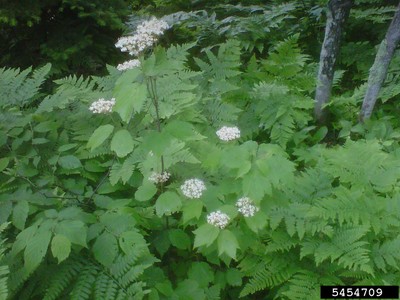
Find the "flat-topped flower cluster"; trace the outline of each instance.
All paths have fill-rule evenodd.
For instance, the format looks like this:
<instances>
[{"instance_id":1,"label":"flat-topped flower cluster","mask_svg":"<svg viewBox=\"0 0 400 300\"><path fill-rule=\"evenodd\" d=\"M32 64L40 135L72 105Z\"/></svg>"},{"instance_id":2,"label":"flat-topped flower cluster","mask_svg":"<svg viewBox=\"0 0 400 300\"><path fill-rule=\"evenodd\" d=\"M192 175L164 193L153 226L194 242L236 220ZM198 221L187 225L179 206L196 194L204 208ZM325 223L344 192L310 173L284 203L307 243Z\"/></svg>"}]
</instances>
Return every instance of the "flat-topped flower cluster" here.
<instances>
[{"instance_id":1,"label":"flat-topped flower cluster","mask_svg":"<svg viewBox=\"0 0 400 300\"><path fill-rule=\"evenodd\" d=\"M103 98L101 98L94 102L93 102L89 108L90 111L92 111L92 113L98 114L111 113L114 105L115 105L115 98L113 98L110 100L106 100Z\"/></svg>"},{"instance_id":2,"label":"flat-topped flower cluster","mask_svg":"<svg viewBox=\"0 0 400 300\"><path fill-rule=\"evenodd\" d=\"M136 30L134 35L120 38L115 45L116 47L121 49L122 52L127 52L131 55L135 56L139 56L142 52L148 48L152 47L157 41L159 36L163 34L165 30L169 29L171 27L165 21L152 18L151 20L145 21L138 26Z\"/></svg>"},{"instance_id":3,"label":"flat-topped flower cluster","mask_svg":"<svg viewBox=\"0 0 400 300\"><path fill-rule=\"evenodd\" d=\"M121 64L118 64L117 69L120 71L124 71L130 69L134 69L132 68L139 67L140 65L140 61L138 59L134 59L125 62Z\"/></svg>"},{"instance_id":4,"label":"flat-topped flower cluster","mask_svg":"<svg viewBox=\"0 0 400 300\"><path fill-rule=\"evenodd\" d=\"M203 192L207 189L203 181L199 179L195 178L194 179L190 179L185 181L183 185L180 187L183 194L187 197L193 199L197 199L201 197Z\"/></svg>"},{"instance_id":5,"label":"flat-topped flower cluster","mask_svg":"<svg viewBox=\"0 0 400 300\"><path fill-rule=\"evenodd\" d=\"M240 212L243 216L247 217L251 217L255 215L255 213L259 211L259 208L254 205L250 198L246 197L241 197L236 203L236 207L238 208L238 212Z\"/></svg>"},{"instance_id":6,"label":"flat-topped flower cluster","mask_svg":"<svg viewBox=\"0 0 400 300\"><path fill-rule=\"evenodd\" d=\"M153 182L157 184L163 183L167 182L171 175L169 172L163 171L165 172L160 173L154 172L149 176L148 180Z\"/></svg>"},{"instance_id":7,"label":"flat-topped flower cluster","mask_svg":"<svg viewBox=\"0 0 400 300\"><path fill-rule=\"evenodd\" d=\"M224 229L228 224L230 220L229 216L219 210L212 212L208 215L207 216L207 221L208 223L221 229Z\"/></svg>"},{"instance_id":8,"label":"flat-topped flower cluster","mask_svg":"<svg viewBox=\"0 0 400 300\"><path fill-rule=\"evenodd\" d=\"M219 139L225 141L229 141L234 140L240 138L240 131L238 127L231 127L223 126L223 127L219 129L216 133Z\"/></svg>"}]
</instances>

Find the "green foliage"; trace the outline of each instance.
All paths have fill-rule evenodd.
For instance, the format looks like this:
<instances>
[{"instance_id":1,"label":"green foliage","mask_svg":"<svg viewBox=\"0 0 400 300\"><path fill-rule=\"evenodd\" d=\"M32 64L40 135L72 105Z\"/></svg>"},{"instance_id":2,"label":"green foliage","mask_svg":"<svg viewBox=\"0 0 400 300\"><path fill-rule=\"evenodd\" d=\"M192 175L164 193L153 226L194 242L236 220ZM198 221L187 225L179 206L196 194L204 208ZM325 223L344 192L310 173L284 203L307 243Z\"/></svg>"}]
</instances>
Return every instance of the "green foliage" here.
<instances>
[{"instance_id":1,"label":"green foliage","mask_svg":"<svg viewBox=\"0 0 400 300\"><path fill-rule=\"evenodd\" d=\"M130 12L129 7L130 2L125 0L109 1L90 1L92 2L70 0L66 1L56 0L48 1L27 1L19 2L7 1L3 3L0 12L0 65L25 68L32 65L37 66L49 62L53 63L52 74L89 74L105 72L105 63L114 64L122 60L122 55L112 46L125 28L124 22Z\"/></svg>"},{"instance_id":2,"label":"green foliage","mask_svg":"<svg viewBox=\"0 0 400 300\"><path fill-rule=\"evenodd\" d=\"M319 285L395 285L399 283L399 168L399 123L389 116L383 120L352 126L353 110L362 93L359 89L340 95L331 110L343 116L329 128L317 128L312 119L315 65L312 58L301 49L301 36L287 35L269 47L267 57L247 56L241 40L231 39L206 48L197 56L190 56L194 44L175 45L165 48L159 46L140 58L140 67L120 72L109 66L109 75L102 77L68 77L55 81L57 87L52 94L42 95L41 86L49 71L49 65L36 70L0 69L1 120L0 130L0 221L6 242L0 244L0 297L11 299L236 299L319 299ZM94 114L88 108L99 98L117 100L111 112ZM398 94L395 86L398 71L395 66L391 68L384 95L387 103ZM215 133L224 126L240 128L240 137L222 139ZM251 200L248 211L241 209L237 201L246 197ZM335 84L339 89L347 73L337 72ZM249 7L224 5L233 11L248 12ZM190 178L203 182L201 187L185 186ZM225 218L217 224L210 216L214 211ZM292 11L290 3L270 9ZM260 7L254 6L254 14L259 17Z\"/></svg>"}]
</instances>

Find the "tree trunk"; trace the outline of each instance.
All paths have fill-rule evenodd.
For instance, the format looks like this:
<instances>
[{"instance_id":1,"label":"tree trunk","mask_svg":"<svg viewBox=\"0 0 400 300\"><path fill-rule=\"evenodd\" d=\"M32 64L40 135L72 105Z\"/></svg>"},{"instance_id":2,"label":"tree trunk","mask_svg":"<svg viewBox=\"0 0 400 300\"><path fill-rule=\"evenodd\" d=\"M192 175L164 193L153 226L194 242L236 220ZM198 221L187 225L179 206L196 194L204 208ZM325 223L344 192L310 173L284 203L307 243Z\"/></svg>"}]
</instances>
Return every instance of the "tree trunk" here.
<instances>
[{"instance_id":1,"label":"tree trunk","mask_svg":"<svg viewBox=\"0 0 400 300\"><path fill-rule=\"evenodd\" d=\"M330 97L334 73L334 66L339 50L342 31L344 25L347 20L353 1L351 0L330 0L328 3L328 8L326 25L325 30L325 35L320 55L320 61L317 82L317 87L315 97L315 117L320 123L324 123L326 120L326 111L322 108L328 102Z\"/></svg>"},{"instance_id":2,"label":"tree trunk","mask_svg":"<svg viewBox=\"0 0 400 300\"><path fill-rule=\"evenodd\" d=\"M369 74L367 90L363 102L359 118L361 122L362 122L370 117L378 96L380 90L386 78L389 65L395 51L396 47L400 40L400 3L399 3L393 19L383 40L380 45L373 65L370 70Z\"/></svg>"}]
</instances>

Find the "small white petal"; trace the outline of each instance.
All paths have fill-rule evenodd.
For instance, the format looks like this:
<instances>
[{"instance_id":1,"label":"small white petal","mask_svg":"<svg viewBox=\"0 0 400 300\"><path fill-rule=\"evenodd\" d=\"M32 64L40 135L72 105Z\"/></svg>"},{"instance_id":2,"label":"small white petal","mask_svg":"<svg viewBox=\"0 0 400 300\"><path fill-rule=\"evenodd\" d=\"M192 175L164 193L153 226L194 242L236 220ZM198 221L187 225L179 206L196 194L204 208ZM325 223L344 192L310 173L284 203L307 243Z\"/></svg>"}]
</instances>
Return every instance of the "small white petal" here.
<instances>
[{"instance_id":1,"label":"small white petal","mask_svg":"<svg viewBox=\"0 0 400 300\"><path fill-rule=\"evenodd\" d=\"M231 127L223 126L223 127L219 129L216 133L220 140L227 141L235 140L236 139L240 138L240 131L238 127Z\"/></svg>"}]
</instances>

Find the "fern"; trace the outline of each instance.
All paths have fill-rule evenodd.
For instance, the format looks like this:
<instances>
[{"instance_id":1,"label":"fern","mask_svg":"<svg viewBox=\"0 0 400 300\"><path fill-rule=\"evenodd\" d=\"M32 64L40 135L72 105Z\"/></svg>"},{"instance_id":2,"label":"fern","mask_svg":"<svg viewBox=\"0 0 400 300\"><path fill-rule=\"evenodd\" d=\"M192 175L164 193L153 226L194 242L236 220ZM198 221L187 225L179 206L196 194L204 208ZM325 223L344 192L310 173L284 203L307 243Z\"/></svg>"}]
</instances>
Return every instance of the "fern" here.
<instances>
[{"instance_id":1,"label":"fern","mask_svg":"<svg viewBox=\"0 0 400 300\"><path fill-rule=\"evenodd\" d=\"M255 113L260 117L260 126L270 131L270 137L272 141L285 147L294 134L296 129L304 127L310 119L310 116L303 110L312 108L312 100L308 98L297 95L290 95L288 92L288 87L284 85L272 84L263 82L255 86L254 91L254 97L256 101L254 104Z\"/></svg>"},{"instance_id":2,"label":"fern","mask_svg":"<svg viewBox=\"0 0 400 300\"><path fill-rule=\"evenodd\" d=\"M25 70L0 68L0 89L2 92L2 107L5 108L12 106L17 106L21 107L28 104L33 101L38 97L38 92L45 79L46 79L52 65L48 64L32 72L32 67Z\"/></svg>"},{"instance_id":3,"label":"fern","mask_svg":"<svg viewBox=\"0 0 400 300\"><path fill-rule=\"evenodd\" d=\"M392 267L398 269L400 258L399 252L395 249L399 249L400 243L400 237L396 237L395 239L386 241L381 244L378 243L373 245L372 251L372 255L375 265L380 269L386 273L388 268Z\"/></svg>"},{"instance_id":4,"label":"fern","mask_svg":"<svg viewBox=\"0 0 400 300\"><path fill-rule=\"evenodd\" d=\"M205 50L208 60L208 62L195 58L195 60L203 73L202 76L203 78L201 84L200 82L201 87L208 89L211 95L223 94L238 88L233 80L242 73L239 71L241 50L238 40L230 40L225 43L220 45L216 56L210 49Z\"/></svg>"},{"instance_id":5,"label":"fern","mask_svg":"<svg viewBox=\"0 0 400 300\"><path fill-rule=\"evenodd\" d=\"M351 17L355 18L356 19L367 20L370 22L377 24L386 23L392 19L393 15L396 10L396 7L392 6L387 6L383 7L377 7L364 9L360 8L355 8L351 10Z\"/></svg>"},{"instance_id":6,"label":"fern","mask_svg":"<svg viewBox=\"0 0 400 300\"><path fill-rule=\"evenodd\" d=\"M71 257L61 264L55 273L53 273L49 281L48 286L44 295L42 299L51 300L59 299L59 298L67 287L75 280L78 275L82 270L84 266L82 259L78 257Z\"/></svg>"},{"instance_id":7,"label":"fern","mask_svg":"<svg viewBox=\"0 0 400 300\"><path fill-rule=\"evenodd\" d=\"M0 298L1 300L5 300L8 298L9 292L8 282L9 267L5 264L4 257L4 252L6 251L6 247L5 244L6 240L2 239L0 241ZM8 223L4 223L0 225L0 234L4 233L3 232L9 224Z\"/></svg>"},{"instance_id":8,"label":"fern","mask_svg":"<svg viewBox=\"0 0 400 300\"><path fill-rule=\"evenodd\" d=\"M89 78L85 79L82 77L71 76L55 81L59 86L55 94L47 96L40 104L37 110L37 113L44 112L52 112L56 108L60 109L64 109L68 104L74 101L83 100L86 104L89 99L97 100L96 98L101 96L102 94L98 92L94 92L95 82Z\"/></svg>"},{"instance_id":9,"label":"fern","mask_svg":"<svg viewBox=\"0 0 400 300\"><path fill-rule=\"evenodd\" d=\"M282 291L281 294L285 296L288 299L296 299L300 300L305 299L320 299L320 290L319 275L312 272L306 271L302 271L297 273L288 281L288 285L287 290Z\"/></svg>"},{"instance_id":10,"label":"fern","mask_svg":"<svg viewBox=\"0 0 400 300\"><path fill-rule=\"evenodd\" d=\"M268 287L274 287L279 285L289 280L295 273L299 271L298 267L292 262L288 259L281 257L273 260L269 259L261 263L261 267L257 268L256 272L252 272L252 276L241 292L239 297L243 297L250 294L254 294L256 292L264 289Z\"/></svg>"}]
</instances>

